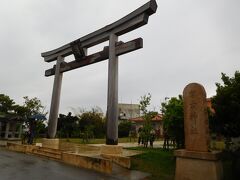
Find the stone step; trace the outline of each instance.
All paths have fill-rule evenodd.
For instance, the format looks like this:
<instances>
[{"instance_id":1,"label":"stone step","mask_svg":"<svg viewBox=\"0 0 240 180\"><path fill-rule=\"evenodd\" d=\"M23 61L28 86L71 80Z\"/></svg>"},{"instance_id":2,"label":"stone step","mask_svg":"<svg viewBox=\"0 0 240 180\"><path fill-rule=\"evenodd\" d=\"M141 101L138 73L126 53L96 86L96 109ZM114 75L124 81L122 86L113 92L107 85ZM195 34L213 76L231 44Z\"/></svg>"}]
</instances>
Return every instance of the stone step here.
<instances>
[{"instance_id":1,"label":"stone step","mask_svg":"<svg viewBox=\"0 0 240 180\"><path fill-rule=\"evenodd\" d=\"M62 161L65 163L73 165L79 167L93 170L104 173L111 174L112 170L112 161L101 157L97 157L89 156L85 154L79 154L67 152L63 152L62 155Z\"/></svg>"},{"instance_id":2,"label":"stone step","mask_svg":"<svg viewBox=\"0 0 240 180\"><path fill-rule=\"evenodd\" d=\"M50 150L49 152L49 150L41 149L34 149L33 152L33 154L46 157L60 160L61 158L61 152L57 151L55 152Z\"/></svg>"},{"instance_id":3,"label":"stone step","mask_svg":"<svg viewBox=\"0 0 240 180\"><path fill-rule=\"evenodd\" d=\"M55 149L44 147L40 147L39 150L51 153L57 153L61 154L61 150L57 149Z\"/></svg>"}]
</instances>

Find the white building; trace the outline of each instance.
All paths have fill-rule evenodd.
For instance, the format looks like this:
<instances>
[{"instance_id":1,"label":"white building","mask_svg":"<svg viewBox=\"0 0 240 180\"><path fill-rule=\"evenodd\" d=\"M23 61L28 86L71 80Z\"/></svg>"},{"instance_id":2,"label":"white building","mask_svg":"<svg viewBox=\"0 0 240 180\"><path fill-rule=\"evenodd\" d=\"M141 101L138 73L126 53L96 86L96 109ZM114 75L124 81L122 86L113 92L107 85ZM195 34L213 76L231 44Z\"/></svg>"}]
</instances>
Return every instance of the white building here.
<instances>
[{"instance_id":1,"label":"white building","mask_svg":"<svg viewBox=\"0 0 240 180\"><path fill-rule=\"evenodd\" d=\"M140 108L139 104L124 104L120 103L122 104L118 104L118 117L120 118L117 118L121 121L122 120L126 120L138 117L140 117Z\"/></svg>"}]
</instances>

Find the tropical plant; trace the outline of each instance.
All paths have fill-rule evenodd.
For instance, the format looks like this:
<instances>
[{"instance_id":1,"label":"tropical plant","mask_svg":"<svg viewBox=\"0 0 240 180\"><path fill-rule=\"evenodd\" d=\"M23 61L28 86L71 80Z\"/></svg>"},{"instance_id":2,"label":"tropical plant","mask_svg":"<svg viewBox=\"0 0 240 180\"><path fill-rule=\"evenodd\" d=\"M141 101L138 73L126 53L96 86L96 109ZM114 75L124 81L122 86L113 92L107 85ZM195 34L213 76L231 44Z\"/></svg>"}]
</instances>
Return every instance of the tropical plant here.
<instances>
[{"instance_id":1,"label":"tropical plant","mask_svg":"<svg viewBox=\"0 0 240 180\"><path fill-rule=\"evenodd\" d=\"M163 127L170 139L172 139L176 141L177 148L183 148L184 146L184 119L183 104L183 100L181 95L178 96L180 97L173 97L168 100L165 97L166 101L167 102L162 103L162 109L161 109L163 116Z\"/></svg>"},{"instance_id":2,"label":"tropical plant","mask_svg":"<svg viewBox=\"0 0 240 180\"><path fill-rule=\"evenodd\" d=\"M149 92L147 95L141 96L139 104L140 104L140 110L142 114L143 120L144 118L144 122L140 135L143 140L145 148L146 147L148 146L148 141L150 140L151 136L151 130L153 129L152 126L151 121L153 117L153 113L147 109L151 102L151 95Z\"/></svg>"},{"instance_id":3,"label":"tropical plant","mask_svg":"<svg viewBox=\"0 0 240 180\"><path fill-rule=\"evenodd\" d=\"M102 138L105 136L106 130L105 123L102 111L100 108L92 108L91 110L87 111L82 111L81 113L77 114L77 116L79 119L79 128L81 132L88 132L86 133L91 134L96 138Z\"/></svg>"},{"instance_id":4,"label":"tropical plant","mask_svg":"<svg viewBox=\"0 0 240 180\"><path fill-rule=\"evenodd\" d=\"M120 138L124 137L128 137L129 135L130 129L131 131L132 123L129 121L124 121L120 123L119 122L118 129L118 134Z\"/></svg>"},{"instance_id":5,"label":"tropical plant","mask_svg":"<svg viewBox=\"0 0 240 180\"><path fill-rule=\"evenodd\" d=\"M216 127L215 130L219 133L223 134L226 139L225 143L227 148L225 153L231 154L232 166L233 173L234 179L239 179L240 173L240 72L236 70L233 77L230 77L223 73L221 78L224 84L216 83L217 88L216 95L212 99L212 105L215 111L215 115L214 118Z\"/></svg>"},{"instance_id":6,"label":"tropical plant","mask_svg":"<svg viewBox=\"0 0 240 180\"><path fill-rule=\"evenodd\" d=\"M57 135L62 138L67 138L78 137L80 134L78 127L79 118L75 116L72 116L72 113L70 112L67 114L69 115L59 114L58 123L57 131Z\"/></svg>"},{"instance_id":7,"label":"tropical plant","mask_svg":"<svg viewBox=\"0 0 240 180\"><path fill-rule=\"evenodd\" d=\"M0 113L2 114L6 114L12 111L14 111L14 107L15 103L14 100L13 100L8 96L4 94L0 94Z\"/></svg>"},{"instance_id":8,"label":"tropical plant","mask_svg":"<svg viewBox=\"0 0 240 180\"><path fill-rule=\"evenodd\" d=\"M218 128L216 129L226 137L239 137L240 135L240 72L236 71L234 75L234 77L230 78L230 77L223 73L221 78L224 84L216 83L217 88L216 92L216 96L212 97L212 105L215 111L215 118Z\"/></svg>"}]
</instances>

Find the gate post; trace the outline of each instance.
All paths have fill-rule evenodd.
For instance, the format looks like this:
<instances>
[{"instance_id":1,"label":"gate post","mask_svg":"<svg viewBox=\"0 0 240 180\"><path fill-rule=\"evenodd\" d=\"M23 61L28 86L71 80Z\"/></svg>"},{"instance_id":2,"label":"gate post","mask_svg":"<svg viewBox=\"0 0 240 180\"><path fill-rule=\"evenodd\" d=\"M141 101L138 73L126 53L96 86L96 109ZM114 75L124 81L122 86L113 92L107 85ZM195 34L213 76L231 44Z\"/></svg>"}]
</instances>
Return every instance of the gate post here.
<instances>
[{"instance_id":1,"label":"gate post","mask_svg":"<svg viewBox=\"0 0 240 180\"><path fill-rule=\"evenodd\" d=\"M116 55L116 42L118 41L118 37L114 34L110 34L109 41L109 56L108 75L108 87L107 106L107 131L106 144L109 145L117 145L118 143L118 58Z\"/></svg>"},{"instance_id":2,"label":"gate post","mask_svg":"<svg viewBox=\"0 0 240 180\"><path fill-rule=\"evenodd\" d=\"M61 73L60 72L60 66L64 59L62 56L58 56L56 65L55 72L54 82L52 94L51 104L49 117L48 128L48 138L53 139L51 138L55 138L57 127L58 116L60 100L61 88L62 82L62 78L63 74Z\"/></svg>"}]
</instances>

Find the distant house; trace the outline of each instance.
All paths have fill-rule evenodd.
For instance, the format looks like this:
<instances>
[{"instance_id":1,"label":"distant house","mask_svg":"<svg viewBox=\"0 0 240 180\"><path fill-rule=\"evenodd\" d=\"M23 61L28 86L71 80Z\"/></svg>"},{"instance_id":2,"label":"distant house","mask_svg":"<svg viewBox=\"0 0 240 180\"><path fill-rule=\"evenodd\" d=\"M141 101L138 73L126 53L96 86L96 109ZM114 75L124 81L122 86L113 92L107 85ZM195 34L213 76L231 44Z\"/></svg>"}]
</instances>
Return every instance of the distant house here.
<instances>
[{"instance_id":1,"label":"distant house","mask_svg":"<svg viewBox=\"0 0 240 180\"><path fill-rule=\"evenodd\" d=\"M118 117L119 121L127 120L133 118L135 118L140 116L140 109L139 104L118 104Z\"/></svg>"},{"instance_id":2,"label":"distant house","mask_svg":"<svg viewBox=\"0 0 240 180\"><path fill-rule=\"evenodd\" d=\"M160 114L156 115L156 116L152 118L151 123L154 130L159 133L159 136L163 136L163 123L162 116L163 115ZM137 133L138 131L138 129L143 126L144 122L144 119L141 117L135 117L137 118L132 118L128 120L131 121L134 125L135 123L136 131Z\"/></svg>"}]
</instances>

